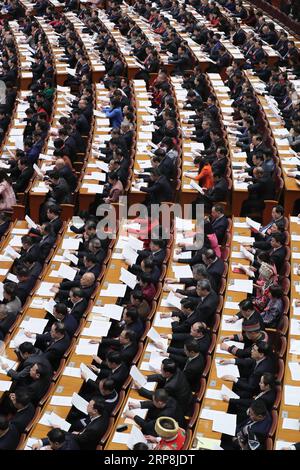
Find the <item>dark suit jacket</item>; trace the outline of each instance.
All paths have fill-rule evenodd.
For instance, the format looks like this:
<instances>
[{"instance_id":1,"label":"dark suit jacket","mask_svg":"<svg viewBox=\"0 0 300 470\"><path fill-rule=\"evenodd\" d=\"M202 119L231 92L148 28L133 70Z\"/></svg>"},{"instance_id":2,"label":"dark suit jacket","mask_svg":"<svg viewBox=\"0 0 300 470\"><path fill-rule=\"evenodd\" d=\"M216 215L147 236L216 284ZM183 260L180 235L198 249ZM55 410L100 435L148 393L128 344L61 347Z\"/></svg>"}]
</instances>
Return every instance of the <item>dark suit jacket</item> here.
<instances>
[{"instance_id":1,"label":"dark suit jacket","mask_svg":"<svg viewBox=\"0 0 300 470\"><path fill-rule=\"evenodd\" d=\"M283 246L274 251L272 248L269 252L269 254L276 267L278 273L279 272L283 266L286 253L286 248Z\"/></svg>"},{"instance_id":2,"label":"dark suit jacket","mask_svg":"<svg viewBox=\"0 0 300 470\"><path fill-rule=\"evenodd\" d=\"M212 188L207 191L206 190L205 196L208 198L211 203L219 202L225 200L226 200L227 191L228 187L227 181L223 178L222 178L218 181L217 181L213 188Z\"/></svg>"},{"instance_id":3,"label":"dark suit jacket","mask_svg":"<svg viewBox=\"0 0 300 470\"><path fill-rule=\"evenodd\" d=\"M75 317L75 319L79 322L86 310L88 305L88 301L84 298L82 298L79 302L74 305L70 305L70 314Z\"/></svg>"},{"instance_id":4,"label":"dark suit jacket","mask_svg":"<svg viewBox=\"0 0 300 470\"><path fill-rule=\"evenodd\" d=\"M79 434L73 435L75 439L81 450L95 450L102 437L107 430L108 422L108 417L106 413L104 415L96 418L88 424L85 427Z\"/></svg>"},{"instance_id":5,"label":"dark suit jacket","mask_svg":"<svg viewBox=\"0 0 300 470\"><path fill-rule=\"evenodd\" d=\"M217 294L213 291L211 291L207 297L202 301L199 302L196 308L196 312L198 313L198 321L202 321L204 322L209 326L213 325L215 311L218 305L219 299Z\"/></svg>"},{"instance_id":6,"label":"dark suit jacket","mask_svg":"<svg viewBox=\"0 0 300 470\"><path fill-rule=\"evenodd\" d=\"M32 167L28 165L21 173L18 177L18 178L13 184L13 188L16 194L17 193L21 193L25 191L31 178L33 175L34 171Z\"/></svg>"},{"instance_id":7,"label":"dark suit jacket","mask_svg":"<svg viewBox=\"0 0 300 470\"><path fill-rule=\"evenodd\" d=\"M227 216L223 216L217 219L212 222L212 227L217 237L219 244L223 244L222 243L224 239L225 235L228 225L228 221L226 217Z\"/></svg>"},{"instance_id":8,"label":"dark suit jacket","mask_svg":"<svg viewBox=\"0 0 300 470\"><path fill-rule=\"evenodd\" d=\"M183 370L184 374L190 385L192 391L197 392L199 391L200 385L200 381L205 365L205 361L203 356L200 352L199 356L198 356L188 361L187 360Z\"/></svg>"},{"instance_id":9,"label":"dark suit jacket","mask_svg":"<svg viewBox=\"0 0 300 470\"><path fill-rule=\"evenodd\" d=\"M55 242L56 238L54 235L50 234L41 239L37 246L38 254L38 259L43 263L49 254L51 249L53 246Z\"/></svg>"},{"instance_id":10,"label":"dark suit jacket","mask_svg":"<svg viewBox=\"0 0 300 470\"><path fill-rule=\"evenodd\" d=\"M221 280L224 270L224 261L220 258L219 257L216 261L209 266L207 266L207 271L214 282L214 286L216 286L218 292L220 286Z\"/></svg>"},{"instance_id":11,"label":"dark suit jacket","mask_svg":"<svg viewBox=\"0 0 300 470\"><path fill-rule=\"evenodd\" d=\"M274 362L271 358L266 358L258 364L251 358L247 358L241 359L239 358L235 361L238 366L242 366L245 376L238 379L234 386L235 391L243 392L243 397L246 397L246 393L249 397L253 397L253 395L260 393L259 383L262 375L267 372L273 373L275 368L274 366Z\"/></svg>"},{"instance_id":12,"label":"dark suit jacket","mask_svg":"<svg viewBox=\"0 0 300 470\"><path fill-rule=\"evenodd\" d=\"M128 368L125 364L122 363L119 368L113 371L106 367L105 368L105 364L101 365L101 370L98 377L100 381L103 378L108 378L113 380L115 384L115 388L118 392L122 389L123 384L127 378L129 373Z\"/></svg>"},{"instance_id":13,"label":"dark suit jacket","mask_svg":"<svg viewBox=\"0 0 300 470\"><path fill-rule=\"evenodd\" d=\"M64 178L60 177L56 186L52 185L52 189L50 190L48 194L48 198L53 198L57 204L62 204L71 202L70 201L71 192L70 188L68 184Z\"/></svg>"},{"instance_id":14,"label":"dark suit jacket","mask_svg":"<svg viewBox=\"0 0 300 470\"><path fill-rule=\"evenodd\" d=\"M14 425L19 433L22 434L32 419L35 413L35 408L32 403L29 403L24 409L20 410L17 411L17 412L10 421L10 424Z\"/></svg>"},{"instance_id":15,"label":"dark suit jacket","mask_svg":"<svg viewBox=\"0 0 300 470\"><path fill-rule=\"evenodd\" d=\"M165 407L160 409L155 407L152 401L141 401L141 409L149 409L146 418L144 419L138 416L134 416L134 420L141 428L142 434L156 436L158 435L155 431L155 423L158 418L163 416L167 416L173 418L179 423L184 421L183 416L178 407L177 403L175 399L170 396L165 406ZM178 424L181 426L183 424Z\"/></svg>"},{"instance_id":16,"label":"dark suit jacket","mask_svg":"<svg viewBox=\"0 0 300 470\"><path fill-rule=\"evenodd\" d=\"M166 176L162 175L150 186L150 184L149 187L141 187L141 191L145 192L150 195L149 196L149 203L156 204L154 203L158 204L164 201L168 201L172 200L173 195L173 191L171 186Z\"/></svg>"},{"instance_id":17,"label":"dark suit jacket","mask_svg":"<svg viewBox=\"0 0 300 470\"><path fill-rule=\"evenodd\" d=\"M168 381L160 374L147 375L147 382L153 382L153 381L158 383L158 388L164 388L178 403L182 409L185 414L190 404L192 396L190 386L186 378L184 373L178 368L174 375ZM142 388L139 391L140 395L149 398L149 391ZM152 392L150 392L150 396L152 397Z\"/></svg>"},{"instance_id":18,"label":"dark suit jacket","mask_svg":"<svg viewBox=\"0 0 300 470\"><path fill-rule=\"evenodd\" d=\"M49 361L53 368L53 370L57 370L59 366L61 360L65 352L68 348L71 342L69 337L67 333L65 335L61 340L55 341L52 339L49 332L43 334L38 334L36 337L36 341L41 347L44 352L44 357Z\"/></svg>"},{"instance_id":19,"label":"dark suit jacket","mask_svg":"<svg viewBox=\"0 0 300 470\"><path fill-rule=\"evenodd\" d=\"M4 435L0 437L0 450L15 450L17 447L20 439L20 435L16 428L12 423L11 425L10 423L8 432Z\"/></svg>"}]
</instances>

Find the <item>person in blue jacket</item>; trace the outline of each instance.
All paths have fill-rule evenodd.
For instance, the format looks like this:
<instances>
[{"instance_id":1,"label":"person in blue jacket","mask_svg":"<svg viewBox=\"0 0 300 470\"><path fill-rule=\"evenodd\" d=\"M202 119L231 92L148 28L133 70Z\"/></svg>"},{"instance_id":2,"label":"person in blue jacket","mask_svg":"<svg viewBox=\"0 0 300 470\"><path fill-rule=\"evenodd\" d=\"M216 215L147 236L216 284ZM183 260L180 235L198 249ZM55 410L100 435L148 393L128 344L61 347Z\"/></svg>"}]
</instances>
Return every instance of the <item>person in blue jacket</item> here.
<instances>
[{"instance_id":1,"label":"person in blue jacket","mask_svg":"<svg viewBox=\"0 0 300 470\"><path fill-rule=\"evenodd\" d=\"M110 123L113 128L120 128L123 118L122 110L120 105L120 101L113 97L111 100L111 107L107 107L103 108L103 111L108 118L110 119Z\"/></svg>"}]
</instances>

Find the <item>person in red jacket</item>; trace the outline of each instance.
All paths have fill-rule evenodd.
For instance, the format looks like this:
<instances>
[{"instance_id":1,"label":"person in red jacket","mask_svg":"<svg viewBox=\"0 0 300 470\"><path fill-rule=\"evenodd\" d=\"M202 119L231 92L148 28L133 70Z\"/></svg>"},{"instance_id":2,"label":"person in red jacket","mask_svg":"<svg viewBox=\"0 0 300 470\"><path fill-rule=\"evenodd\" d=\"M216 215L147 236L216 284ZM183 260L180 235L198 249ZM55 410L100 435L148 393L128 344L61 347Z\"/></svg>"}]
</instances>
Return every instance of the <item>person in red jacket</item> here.
<instances>
[{"instance_id":1,"label":"person in red jacket","mask_svg":"<svg viewBox=\"0 0 300 470\"><path fill-rule=\"evenodd\" d=\"M156 420L155 427L155 431L161 440L159 440L152 436L146 436L147 440L153 443L157 443L153 450L178 450L176 451L182 450L185 440L185 431L179 427L178 423L173 418L169 417L160 417Z\"/></svg>"}]
</instances>

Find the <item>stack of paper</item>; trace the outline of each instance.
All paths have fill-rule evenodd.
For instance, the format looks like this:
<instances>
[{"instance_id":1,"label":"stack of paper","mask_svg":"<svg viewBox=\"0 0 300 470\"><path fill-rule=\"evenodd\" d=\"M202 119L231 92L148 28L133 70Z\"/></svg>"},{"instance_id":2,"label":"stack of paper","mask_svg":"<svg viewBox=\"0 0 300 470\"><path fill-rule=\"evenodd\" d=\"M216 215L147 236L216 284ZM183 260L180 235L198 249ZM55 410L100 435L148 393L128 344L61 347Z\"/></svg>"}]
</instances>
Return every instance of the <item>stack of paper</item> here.
<instances>
[{"instance_id":1,"label":"stack of paper","mask_svg":"<svg viewBox=\"0 0 300 470\"><path fill-rule=\"evenodd\" d=\"M48 322L48 320L47 319L43 319L31 317L27 320L23 320L21 324L20 323L20 328L22 328L26 331L33 333L40 334L42 334Z\"/></svg>"},{"instance_id":2,"label":"stack of paper","mask_svg":"<svg viewBox=\"0 0 300 470\"><path fill-rule=\"evenodd\" d=\"M134 289L137 283L137 276L131 273L127 270L122 267L121 268L121 274L119 280L120 280L126 284L126 285L132 289Z\"/></svg>"},{"instance_id":3,"label":"stack of paper","mask_svg":"<svg viewBox=\"0 0 300 470\"><path fill-rule=\"evenodd\" d=\"M237 366L233 364L228 364L224 365L216 362L216 367L217 377L220 378L221 378L226 375L230 375L236 377L236 378L240 377L238 366Z\"/></svg>"},{"instance_id":4,"label":"stack of paper","mask_svg":"<svg viewBox=\"0 0 300 470\"><path fill-rule=\"evenodd\" d=\"M101 337L106 337L111 326L111 322L109 321L101 321L93 320L89 328L84 328L82 334L84 336Z\"/></svg>"},{"instance_id":5,"label":"stack of paper","mask_svg":"<svg viewBox=\"0 0 300 470\"><path fill-rule=\"evenodd\" d=\"M248 280L234 279L232 284L229 284L228 289L229 291L242 292L252 293L253 291L253 282L252 280Z\"/></svg>"},{"instance_id":6,"label":"stack of paper","mask_svg":"<svg viewBox=\"0 0 300 470\"><path fill-rule=\"evenodd\" d=\"M299 406L300 402L300 387L285 385L284 388L284 397L285 395L284 403L287 405L294 405Z\"/></svg>"},{"instance_id":7,"label":"stack of paper","mask_svg":"<svg viewBox=\"0 0 300 470\"><path fill-rule=\"evenodd\" d=\"M91 344L89 339L80 338L79 341L79 342L76 348L76 354L79 355L83 355L92 356L97 354L98 348L98 344Z\"/></svg>"},{"instance_id":8,"label":"stack of paper","mask_svg":"<svg viewBox=\"0 0 300 470\"><path fill-rule=\"evenodd\" d=\"M105 297L124 297L124 296L126 292L127 286L123 284L116 284L110 283L105 291L105 289L101 289L100 296Z\"/></svg>"}]
</instances>

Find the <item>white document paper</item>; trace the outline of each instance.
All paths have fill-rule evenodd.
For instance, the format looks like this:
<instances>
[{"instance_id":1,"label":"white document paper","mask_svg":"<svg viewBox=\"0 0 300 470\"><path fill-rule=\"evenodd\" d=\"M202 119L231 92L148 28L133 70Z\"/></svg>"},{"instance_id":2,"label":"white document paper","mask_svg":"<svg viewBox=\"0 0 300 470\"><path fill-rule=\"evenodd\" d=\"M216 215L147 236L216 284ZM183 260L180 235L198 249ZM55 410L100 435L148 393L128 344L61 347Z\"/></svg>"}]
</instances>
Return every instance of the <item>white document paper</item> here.
<instances>
[{"instance_id":1,"label":"white document paper","mask_svg":"<svg viewBox=\"0 0 300 470\"><path fill-rule=\"evenodd\" d=\"M54 283L42 282L39 288L36 293L36 295L43 297L43 296L48 297L54 297L55 294L50 290L53 287Z\"/></svg>"},{"instance_id":2,"label":"white document paper","mask_svg":"<svg viewBox=\"0 0 300 470\"><path fill-rule=\"evenodd\" d=\"M100 292L100 296L105 297L124 297L124 296L126 292L127 286L123 284L109 284L107 288L108 289L102 289Z\"/></svg>"},{"instance_id":3,"label":"white document paper","mask_svg":"<svg viewBox=\"0 0 300 470\"><path fill-rule=\"evenodd\" d=\"M299 419L295 419L285 418L283 420L282 428L284 429L288 429L298 431L300 430L299 421Z\"/></svg>"},{"instance_id":4,"label":"white document paper","mask_svg":"<svg viewBox=\"0 0 300 470\"><path fill-rule=\"evenodd\" d=\"M113 304L106 304L102 307L100 307L96 306L92 308L92 313L95 314L99 314L107 318L111 318L120 322L124 308L125 307Z\"/></svg>"},{"instance_id":5,"label":"white document paper","mask_svg":"<svg viewBox=\"0 0 300 470\"><path fill-rule=\"evenodd\" d=\"M223 364L216 363L216 365L217 377L220 378L226 375L231 375L238 378L239 377L240 377L238 366L231 364L221 365Z\"/></svg>"},{"instance_id":6,"label":"white document paper","mask_svg":"<svg viewBox=\"0 0 300 470\"><path fill-rule=\"evenodd\" d=\"M71 407L72 405L72 396L67 396L53 395L50 402L51 405L60 406Z\"/></svg>"},{"instance_id":7,"label":"white document paper","mask_svg":"<svg viewBox=\"0 0 300 470\"><path fill-rule=\"evenodd\" d=\"M73 281L77 273L77 270L63 263L61 264L60 265L58 271L60 277L68 279L68 280Z\"/></svg>"},{"instance_id":8,"label":"white document paper","mask_svg":"<svg viewBox=\"0 0 300 470\"><path fill-rule=\"evenodd\" d=\"M177 308L181 310L181 298L177 297L174 292L170 292L167 297L166 300L167 305L173 307Z\"/></svg>"},{"instance_id":9,"label":"white document paper","mask_svg":"<svg viewBox=\"0 0 300 470\"><path fill-rule=\"evenodd\" d=\"M232 436L236 436L235 435L237 420L237 416L233 414L225 413L224 412L223 416L218 415L214 418L213 423L212 430L216 432L218 432Z\"/></svg>"},{"instance_id":10,"label":"white document paper","mask_svg":"<svg viewBox=\"0 0 300 470\"><path fill-rule=\"evenodd\" d=\"M131 367L130 371L130 375L135 382L140 386L138 387L144 387L146 383L147 385L147 380L145 376L140 372L138 368L135 365Z\"/></svg>"},{"instance_id":11,"label":"white document paper","mask_svg":"<svg viewBox=\"0 0 300 470\"><path fill-rule=\"evenodd\" d=\"M79 342L76 348L76 354L79 355L83 355L92 356L97 354L98 350L98 344L91 344L89 339L81 338L80 338Z\"/></svg>"},{"instance_id":12,"label":"white document paper","mask_svg":"<svg viewBox=\"0 0 300 470\"><path fill-rule=\"evenodd\" d=\"M64 258L68 259L70 261L74 264L77 265L79 260L74 254L70 253L67 251L65 251L64 254Z\"/></svg>"},{"instance_id":13,"label":"white document paper","mask_svg":"<svg viewBox=\"0 0 300 470\"><path fill-rule=\"evenodd\" d=\"M133 449L134 445L137 443L143 442L143 443L147 444L147 441L140 429L135 426L132 426L131 432L129 436L128 443L128 445L129 449Z\"/></svg>"},{"instance_id":14,"label":"white document paper","mask_svg":"<svg viewBox=\"0 0 300 470\"><path fill-rule=\"evenodd\" d=\"M10 281L11 281L18 284L19 282L18 277L11 273L9 273L6 277L7 280Z\"/></svg>"},{"instance_id":15,"label":"white document paper","mask_svg":"<svg viewBox=\"0 0 300 470\"><path fill-rule=\"evenodd\" d=\"M234 278L233 283L228 286L228 290L231 291L239 292L252 293L253 291L253 281L251 280L247 280L235 279Z\"/></svg>"},{"instance_id":16,"label":"white document paper","mask_svg":"<svg viewBox=\"0 0 300 470\"><path fill-rule=\"evenodd\" d=\"M27 320L23 320L20 326L21 329L22 327L25 331L32 332L30 333L42 334L48 322L48 320L47 319L43 319L31 317Z\"/></svg>"},{"instance_id":17,"label":"white document paper","mask_svg":"<svg viewBox=\"0 0 300 470\"><path fill-rule=\"evenodd\" d=\"M241 332L242 330L242 325L243 319L241 319L234 323L230 323L226 321L232 318L232 316L228 315L222 315L222 321L221 326L222 330L226 331Z\"/></svg>"},{"instance_id":18,"label":"white document paper","mask_svg":"<svg viewBox=\"0 0 300 470\"><path fill-rule=\"evenodd\" d=\"M88 379L90 379L95 382L97 380L97 376L86 364L82 363L80 365L80 371L86 375L88 381Z\"/></svg>"},{"instance_id":19,"label":"white document paper","mask_svg":"<svg viewBox=\"0 0 300 470\"><path fill-rule=\"evenodd\" d=\"M109 321L101 321L93 320L91 324L88 328L84 328L82 332L83 337L84 336L99 337L106 337L111 326L111 322Z\"/></svg>"},{"instance_id":20,"label":"white document paper","mask_svg":"<svg viewBox=\"0 0 300 470\"><path fill-rule=\"evenodd\" d=\"M173 265L172 268L173 271L175 276L177 279L184 278L191 278L193 277L193 273L191 268L189 265L185 265L181 266Z\"/></svg>"},{"instance_id":21,"label":"white document paper","mask_svg":"<svg viewBox=\"0 0 300 470\"><path fill-rule=\"evenodd\" d=\"M10 389L12 382L10 381L0 380L0 391L8 391Z\"/></svg>"},{"instance_id":22,"label":"white document paper","mask_svg":"<svg viewBox=\"0 0 300 470\"><path fill-rule=\"evenodd\" d=\"M15 369L17 365L17 362L11 360L5 357L1 356L0 357L0 374L2 374L7 375L7 371L11 369ZM9 369L4 369L3 370L2 365L5 364L9 366Z\"/></svg>"},{"instance_id":23,"label":"white document paper","mask_svg":"<svg viewBox=\"0 0 300 470\"><path fill-rule=\"evenodd\" d=\"M284 388L284 403L287 405L294 405L299 406L300 404L300 387L285 385Z\"/></svg>"},{"instance_id":24,"label":"white document paper","mask_svg":"<svg viewBox=\"0 0 300 470\"><path fill-rule=\"evenodd\" d=\"M27 215L26 214L25 219L29 227L32 228L36 229L37 228L37 224Z\"/></svg>"},{"instance_id":25,"label":"white document paper","mask_svg":"<svg viewBox=\"0 0 300 470\"><path fill-rule=\"evenodd\" d=\"M137 283L137 277L126 269L122 267L121 268L121 274L119 280L123 282L129 287L132 289L134 289Z\"/></svg>"},{"instance_id":26,"label":"white document paper","mask_svg":"<svg viewBox=\"0 0 300 470\"><path fill-rule=\"evenodd\" d=\"M74 393L72 397L72 403L78 410L87 415L88 413L87 411L88 401L87 401L79 395L76 393Z\"/></svg>"},{"instance_id":27,"label":"white document paper","mask_svg":"<svg viewBox=\"0 0 300 470\"><path fill-rule=\"evenodd\" d=\"M292 380L296 381L300 381L300 364L297 362L289 362L288 365L291 373L292 379Z\"/></svg>"},{"instance_id":28,"label":"white document paper","mask_svg":"<svg viewBox=\"0 0 300 470\"><path fill-rule=\"evenodd\" d=\"M66 238L63 240L62 249L65 250L78 250L81 240L82 239L72 238Z\"/></svg>"},{"instance_id":29,"label":"white document paper","mask_svg":"<svg viewBox=\"0 0 300 470\"><path fill-rule=\"evenodd\" d=\"M66 366L63 372L64 377L65 376L67 376L79 378L81 377L81 372L80 368Z\"/></svg>"}]
</instances>

